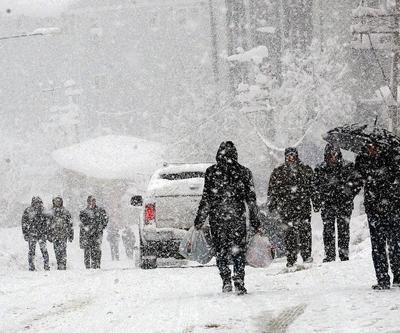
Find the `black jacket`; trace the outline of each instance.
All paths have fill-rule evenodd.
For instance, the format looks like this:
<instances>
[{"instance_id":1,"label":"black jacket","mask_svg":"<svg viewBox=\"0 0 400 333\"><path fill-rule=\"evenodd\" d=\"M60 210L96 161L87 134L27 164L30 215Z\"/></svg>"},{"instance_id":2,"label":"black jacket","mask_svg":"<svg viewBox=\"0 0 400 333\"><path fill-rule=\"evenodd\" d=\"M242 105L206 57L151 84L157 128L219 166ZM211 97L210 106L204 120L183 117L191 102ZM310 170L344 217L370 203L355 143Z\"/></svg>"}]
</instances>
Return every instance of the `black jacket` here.
<instances>
[{"instance_id":1,"label":"black jacket","mask_svg":"<svg viewBox=\"0 0 400 333\"><path fill-rule=\"evenodd\" d=\"M50 212L49 217L49 223L48 240L53 242L57 240L60 241L66 241L68 240L72 242L74 235L73 225L71 215L68 210L63 207L53 207Z\"/></svg>"},{"instance_id":2,"label":"black jacket","mask_svg":"<svg viewBox=\"0 0 400 333\"><path fill-rule=\"evenodd\" d=\"M22 230L25 241L32 240L47 240L48 226L47 227L48 216L44 212L43 207L37 208L30 206L24 210L22 218Z\"/></svg>"},{"instance_id":3,"label":"black jacket","mask_svg":"<svg viewBox=\"0 0 400 333\"><path fill-rule=\"evenodd\" d=\"M106 211L102 208L97 206L94 208L87 208L80 212L80 247L85 248L97 241L97 244L101 244L103 236L103 232L106 227L108 223L108 217Z\"/></svg>"},{"instance_id":4,"label":"black jacket","mask_svg":"<svg viewBox=\"0 0 400 333\"><path fill-rule=\"evenodd\" d=\"M367 214L374 214L391 213L395 208L395 204L397 194L396 183L396 170L390 153L383 151L376 157L369 156L366 152L359 154L356 158L355 168L362 178L364 185L364 205Z\"/></svg>"},{"instance_id":5,"label":"black jacket","mask_svg":"<svg viewBox=\"0 0 400 333\"><path fill-rule=\"evenodd\" d=\"M311 218L311 201L316 196L313 187L313 172L312 168L298 161L297 164L291 166L286 163L274 169L271 175L268 190L269 210L277 210L283 220L286 221L306 220Z\"/></svg>"},{"instance_id":6,"label":"black jacket","mask_svg":"<svg viewBox=\"0 0 400 333\"><path fill-rule=\"evenodd\" d=\"M339 149L337 162L333 165L329 163L329 156L332 150L331 146L328 144L325 150L325 155L324 162L320 164L315 168L314 177L314 186L316 193L316 195L313 202L316 209L321 209L332 208L339 209L351 213L354 207L354 198L358 193L362 187L362 183L361 179L356 171L353 163L344 160Z\"/></svg>"},{"instance_id":7,"label":"black jacket","mask_svg":"<svg viewBox=\"0 0 400 333\"><path fill-rule=\"evenodd\" d=\"M255 229L259 229L260 223L258 217L258 211L252 175L251 171L237 162L237 152L233 143L228 141L221 144L216 157L217 163L206 169L204 189L195 221L195 225L200 225L204 223L208 217L214 244L216 248L232 242L239 245L245 244L246 240L246 203L249 209L250 221L251 226Z\"/></svg>"}]
</instances>

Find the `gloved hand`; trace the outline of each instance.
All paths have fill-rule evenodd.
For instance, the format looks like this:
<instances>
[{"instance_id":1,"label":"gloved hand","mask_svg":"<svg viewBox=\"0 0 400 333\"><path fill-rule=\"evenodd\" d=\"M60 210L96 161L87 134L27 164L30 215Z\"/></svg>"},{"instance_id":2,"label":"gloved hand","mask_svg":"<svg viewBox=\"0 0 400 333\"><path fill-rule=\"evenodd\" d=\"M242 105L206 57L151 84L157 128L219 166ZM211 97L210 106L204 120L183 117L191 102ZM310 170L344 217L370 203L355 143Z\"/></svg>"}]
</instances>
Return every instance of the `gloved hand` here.
<instances>
[{"instance_id":1,"label":"gloved hand","mask_svg":"<svg viewBox=\"0 0 400 333\"><path fill-rule=\"evenodd\" d=\"M200 224L195 224L194 226L196 230L199 230L203 227L204 223L198 223Z\"/></svg>"}]
</instances>

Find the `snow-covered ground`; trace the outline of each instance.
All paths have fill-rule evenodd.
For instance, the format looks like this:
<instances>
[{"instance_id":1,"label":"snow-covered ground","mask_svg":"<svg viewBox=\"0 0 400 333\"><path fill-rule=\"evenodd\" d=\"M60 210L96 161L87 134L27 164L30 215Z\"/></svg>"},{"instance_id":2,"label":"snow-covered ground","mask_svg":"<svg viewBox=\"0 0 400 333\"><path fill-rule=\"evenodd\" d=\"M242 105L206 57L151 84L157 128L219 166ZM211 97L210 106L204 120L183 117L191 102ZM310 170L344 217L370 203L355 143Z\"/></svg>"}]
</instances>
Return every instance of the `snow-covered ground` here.
<instances>
[{"instance_id":1,"label":"snow-covered ground","mask_svg":"<svg viewBox=\"0 0 400 333\"><path fill-rule=\"evenodd\" d=\"M284 260L279 260L266 269L247 268L246 284L250 294L245 296L225 295L220 292L220 281L216 267L176 268L161 268L145 271L135 268L133 262L128 261L123 253L121 262L111 263L108 242L103 243L104 262L101 271L83 270L82 254L76 240L69 248L69 270L62 272L54 270L54 254L50 248L52 271L48 271L26 272L26 246L18 228L0 229L0 332L212 332L400 332L400 289L381 292L371 291L370 286L375 280L370 251L370 246L364 217L352 219L352 245L351 261L343 263L320 264L322 259L321 228L319 219L313 221L315 264L307 270L283 274ZM38 254L37 265L41 265L41 258Z\"/></svg>"}]
</instances>

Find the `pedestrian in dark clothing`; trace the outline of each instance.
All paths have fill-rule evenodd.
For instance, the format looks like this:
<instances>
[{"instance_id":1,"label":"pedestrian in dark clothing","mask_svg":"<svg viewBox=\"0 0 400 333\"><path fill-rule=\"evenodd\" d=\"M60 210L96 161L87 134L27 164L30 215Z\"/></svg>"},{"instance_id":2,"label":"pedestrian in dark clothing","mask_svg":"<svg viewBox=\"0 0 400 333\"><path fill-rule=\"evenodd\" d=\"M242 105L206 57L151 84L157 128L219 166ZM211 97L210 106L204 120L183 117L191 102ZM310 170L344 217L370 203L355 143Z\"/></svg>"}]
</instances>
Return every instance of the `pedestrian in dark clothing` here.
<instances>
[{"instance_id":1,"label":"pedestrian in dark clothing","mask_svg":"<svg viewBox=\"0 0 400 333\"><path fill-rule=\"evenodd\" d=\"M390 278L388 272L388 264L386 246L388 246L390 264L393 275L393 285L400 285L400 249L398 209L396 202L396 198L398 195L396 187L398 182L396 176L395 164L389 151L382 148L376 144L372 143L367 145L366 150L357 156L355 165L357 170L363 178L364 184L364 205L368 220L370 232L372 248L372 256L377 279L377 284L372 286L372 289L381 290L390 288Z\"/></svg>"},{"instance_id":2,"label":"pedestrian in dark clothing","mask_svg":"<svg viewBox=\"0 0 400 333\"><path fill-rule=\"evenodd\" d=\"M64 208L63 204L63 200L60 196L53 198L53 206L50 212L49 217L49 225L48 240L53 242L54 249L57 262L57 270L66 270L67 256L67 241L72 242L74 236L73 225L71 215L68 210Z\"/></svg>"},{"instance_id":3,"label":"pedestrian in dark clothing","mask_svg":"<svg viewBox=\"0 0 400 333\"><path fill-rule=\"evenodd\" d=\"M126 255L129 259L133 259L134 254L134 250L135 242L136 241L135 236L133 232L129 226L126 226L123 231L122 236L122 240L125 248L126 254Z\"/></svg>"},{"instance_id":4,"label":"pedestrian in dark clothing","mask_svg":"<svg viewBox=\"0 0 400 333\"><path fill-rule=\"evenodd\" d=\"M311 218L311 202L315 195L313 188L313 172L312 168L302 163L299 158L298 153L296 148L287 148L285 151L285 163L273 170L270 180L268 189L269 211L277 210L285 227L285 244L287 259L287 267L291 267L296 263L299 250L305 263L312 263L312 241Z\"/></svg>"},{"instance_id":5,"label":"pedestrian in dark clothing","mask_svg":"<svg viewBox=\"0 0 400 333\"><path fill-rule=\"evenodd\" d=\"M339 257L341 261L349 260L350 222L352 212L354 208L354 198L360 190L361 186L361 179L357 175L353 163L343 160L340 149L328 143L325 150L324 162L320 164L315 168L314 179L314 186L317 194L313 204L316 211L321 209L321 215L323 222L323 238L326 256L323 261L326 262L334 261L336 257L335 221L337 226L338 238Z\"/></svg>"},{"instance_id":6,"label":"pedestrian in dark clothing","mask_svg":"<svg viewBox=\"0 0 400 333\"><path fill-rule=\"evenodd\" d=\"M109 242L111 251L111 255L112 261L117 260L115 261L119 261L119 246L120 236L119 231L115 225L110 225L107 230L107 241Z\"/></svg>"},{"instance_id":7,"label":"pedestrian in dark clothing","mask_svg":"<svg viewBox=\"0 0 400 333\"><path fill-rule=\"evenodd\" d=\"M91 268L98 269L100 268L101 258L101 247L103 236L103 232L107 225L108 221L108 217L106 212L103 208L96 206L96 200L92 195L87 198L88 207L80 212L80 246L84 251L84 264L87 269Z\"/></svg>"},{"instance_id":8,"label":"pedestrian in dark clothing","mask_svg":"<svg viewBox=\"0 0 400 333\"><path fill-rule=\"evenodd\" d=\"M47 217L44 212L43 202L40 197L33 197L32 199L31 206L25 209L22 218L22 230L24 238L28 243L29 249L28 258L29 268L30 272L35 270L35 262L36 244L38 243L43 257L44 263L44 269L49 271L49 257L46 244L48 228L47 227Z\"/></svg>"},{"instance_id":9,"label":"pedestrian in dark clothing","mask_svg":"<svg viewBox=\"0 0 400 333\"><path fill-rule=\"evenodd\" d=\"M237 294L243 294L247 292L244 284L245 270L246 235L246 203L249 210L250 223L254 230L258 231L260 225L252 174L250 170L238 163L237 149L231 141L221 143L216 156L217 163L206 169L204 189L194 225L198 229L202 228L208 216L218 266L223 283L222 292L232 292L231 271L228 265L232 257L234 274L233 279Z\"/></svg>"}]
</instances>

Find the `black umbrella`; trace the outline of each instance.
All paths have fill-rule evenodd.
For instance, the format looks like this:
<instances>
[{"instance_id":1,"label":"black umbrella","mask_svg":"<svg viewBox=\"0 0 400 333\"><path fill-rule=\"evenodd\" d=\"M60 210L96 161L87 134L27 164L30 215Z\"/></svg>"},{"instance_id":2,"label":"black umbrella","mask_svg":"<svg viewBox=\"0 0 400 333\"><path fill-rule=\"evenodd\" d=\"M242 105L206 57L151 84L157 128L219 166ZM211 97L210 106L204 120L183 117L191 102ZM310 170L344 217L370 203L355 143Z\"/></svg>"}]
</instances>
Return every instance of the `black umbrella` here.
<instances>
[{"instance_id":1,"label":"black umbrella","mask_svg":"<svg viewBox=\"0 0 400 333\"><path fill-rule=\"evenodd\" d=\"M353 125L346 125L332 129L326 133L323 137L324 140L342 149L351 151L358 154L363 151L367 144L375 143L383 149L393 150L400 153L400 138L395 135L391 132L385 129L376 127L370 127L367 125L351 124Z\"/></svg>"}]
</instances>

